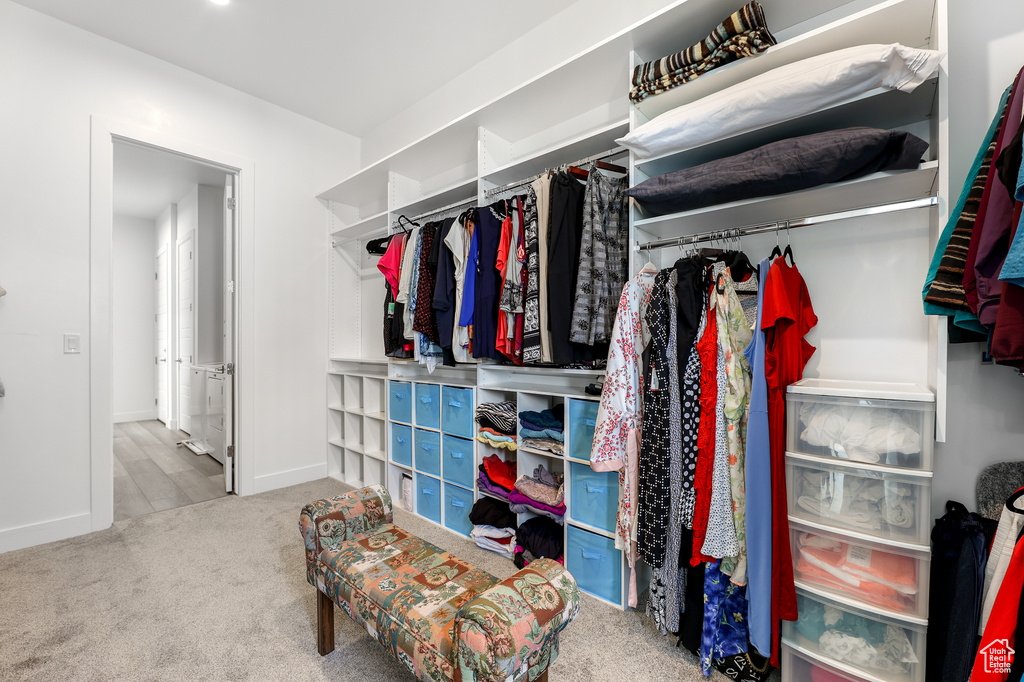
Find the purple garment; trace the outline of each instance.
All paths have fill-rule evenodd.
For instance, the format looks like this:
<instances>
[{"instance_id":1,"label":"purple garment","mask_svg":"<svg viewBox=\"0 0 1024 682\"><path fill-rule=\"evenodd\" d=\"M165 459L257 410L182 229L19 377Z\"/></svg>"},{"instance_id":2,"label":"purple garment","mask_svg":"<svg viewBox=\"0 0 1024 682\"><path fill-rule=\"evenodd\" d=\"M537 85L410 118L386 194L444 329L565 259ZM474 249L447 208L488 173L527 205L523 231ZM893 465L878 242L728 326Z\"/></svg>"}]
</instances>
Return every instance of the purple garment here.
<instances>
[{"instance_id":1,"label":"purple garment","mask_svg":"<svg viewBox=\"0 0 1024 682\"><path fill-rule=\"evenodd\" d=\"M1014 200L999 181L993 177L995 184L990 193L983 224L974 229L981 229L974 269L975 273L978 302L978 321L989 329L995 325L1004 284L998 278L1009 248L1013 221ZM1024 103L1024 87L1017 86L1007 113L1006 121L1020 121ZM993 175L995 160L1013 136L1012 132L1003 136L1003 142L993 158Z\"/></svg>"},{"instance_id":2,"label":"purple garment","mask_svg":"<svg viewBox=\"0 0 1024 682\"><path fill-rule=\"evenodd\" d=\"M549 513L560 517L565 514L566 508L564 503L556 507L547 505L524 495L516 490L512 490L507 497L510 504L525 505L535 510Z\"/></svg>"},{"instance_id":3,"label":"purple garment","mask_svg":"<svg viewBox=\"0 0 1024 682\"><path fill-rule=\"evenodd\" d=\"M508 501L509 491L494 483L481 471L478 481L478 486L481 491Z\"/></svg>"}]
</instances>

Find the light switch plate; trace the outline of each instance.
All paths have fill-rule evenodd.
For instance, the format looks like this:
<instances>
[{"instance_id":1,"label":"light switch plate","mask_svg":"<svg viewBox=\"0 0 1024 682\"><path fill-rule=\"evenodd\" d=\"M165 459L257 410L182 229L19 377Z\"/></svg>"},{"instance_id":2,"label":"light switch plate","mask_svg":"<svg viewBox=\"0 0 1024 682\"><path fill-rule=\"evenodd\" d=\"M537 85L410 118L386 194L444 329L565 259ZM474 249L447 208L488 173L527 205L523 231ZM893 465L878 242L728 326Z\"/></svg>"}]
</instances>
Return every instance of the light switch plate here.
<instances>
[{"instance_id":1,"label":"light switch plate","mask_svg":"<svg viewBox=\"0 0 1024 682\"><path fill-rule=\"evenodd\" d=\"M66 333L64 336L64 354L77 354L81 352L81 338L80 334L74 333Z\"/></svg>"}]
</instances>

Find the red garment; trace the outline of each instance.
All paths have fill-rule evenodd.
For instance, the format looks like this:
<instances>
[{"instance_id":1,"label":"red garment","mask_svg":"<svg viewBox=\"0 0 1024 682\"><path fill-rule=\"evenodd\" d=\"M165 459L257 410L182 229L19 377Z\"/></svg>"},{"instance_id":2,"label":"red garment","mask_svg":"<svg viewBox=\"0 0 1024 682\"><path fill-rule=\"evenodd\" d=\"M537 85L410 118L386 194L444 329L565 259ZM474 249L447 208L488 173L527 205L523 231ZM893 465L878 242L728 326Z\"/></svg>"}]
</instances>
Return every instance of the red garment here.
<instances>
[{"instance_id":1,"label":"red garment","mask_svg":"<svg viewBox=\"0 0 1024 682\"><path fill-rule=\"evenodd\" d=\"M524 202L521 197L516 199L520 228L514 256L520 265L521 299L524 304L524 312L528 275L525 250L525 227ZM523 347L523 337L525 316L523 312L515 313L515 323L513 345L513 360L518 365L523 365L522 351Z\"/></svg>"},{"instance_id":2,"label":"red garment","mask_svg":"<svg viewBox=\"0 0 1024 682\"><path fill-rule=\"evenodd\" d=\"M389 286L391 287L393 296L397 298L398 292L400 268L404 250L405 234L396 234L391 239L385 253L378 261L377 267L384 275Z\"/></svg>"},{"instance_id":3,"label":"red garment","mask_svg":"<svg viewBox=\"0 0 1024 682\"><path fill-rule=\"evenodd\" d=\"M514 487L515 481L517 476L516 471L516 461L506 462L497 455L493 454L484 458L482 461L486 475L493 483L511 491Z\"/></svg>"},{"instance_id":4,"label":"red garment","mask_svg":"<svg viewBox=\"0 0 1024 682\"><path fill-rule=\"evenodd\" d=\"M498 291L499 300L505 286L508 259L512 250L511 243L512 221L510 212L504 220L502 224L496 263L496 268L501 276L501 285ZM496 350L507 356L510 360L514 358L512 345L507 337L508 333L507 315L499 306L495 344Z\"/></svg>"},{"instance_id":5,"label":"red garment","mask_svg":"<svg viewBox=\"0 0 1024 682\"><path fill-rule=\"evenodd\" d=\"M773 516L771 609L772 615L772 664L778 666L779 621L798 619L789 531L785 471L785 397L787 387L802 378L804 368L816 349L803 337L818 323L804 280L795 266L789 266L782 256L774 261L766 278L762 320L762 329L766 336L765 373L768 392L768 407Z\"/></svg>"},{"instance_id":6,"label":"red garment","mask_svg":"<svg viewBox=\"0 0 1024 682\"><path fill-rule=\"evenodd\" d=\"M701 365L700 388L700 416L698 428L698 451L694 483L695 497L693 519L693 542L690 563L693 567L704 561L717 561L717 559L703 555L701 551L705 540L710 508L713 466L716 440L717 382L717 368L718 336L715 310L709 306L705 334L696 342L696 350L699 354ZM705 296L706 306L710 296Z\"/></svg>"},{"instance_id":7,"label":"red garment","mask_svg":"<svg viewBox=\"0 0 1024 682\"><path fill-rule=\"evenodd\" d=\"M991 646L1002 647L998 640L1005 640L1005 645L1015 649L1015 632L1022 589L1024 589L1024 542L1018 541L1015 546L1005 575L1000 586L976 656L969 682L990 682L1007 680L1009 669L1004 672L986 672L986 664L989 655L986 650Z\"/></svg>"}]
</instances>

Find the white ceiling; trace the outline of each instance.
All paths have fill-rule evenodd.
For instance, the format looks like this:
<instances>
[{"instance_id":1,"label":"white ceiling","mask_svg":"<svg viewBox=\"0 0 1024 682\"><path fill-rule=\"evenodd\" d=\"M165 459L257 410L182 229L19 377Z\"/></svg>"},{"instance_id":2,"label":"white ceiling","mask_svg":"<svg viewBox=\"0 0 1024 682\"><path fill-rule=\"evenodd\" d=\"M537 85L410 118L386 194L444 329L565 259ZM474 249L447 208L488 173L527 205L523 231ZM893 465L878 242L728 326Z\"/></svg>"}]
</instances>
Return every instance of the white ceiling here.
<instances>
[{"instance_id":1,"label":"white ceiling","mask_svg":"<svg viewBox=\"0 0 1024 682\"><path fill-rule=\"evenodd\" d=\"M217 6L206 0L14 0L23 5L360 137L382 120L403 109L572 4L573 0L518 0L511 2L456 0L429 2L422 0L353 1L349 0L232 0L228 6Z\"/></svg>"},{"instance_id":2,"label":"white ceiling","mask_svg":"<svg viewBox=\"0 0 1024 682\"><path fill-rule=\"evenodd\" d=\"M171 153L124 143L114 143L113 181L113 214L155 220L169 204L179 202L196 184L203 184L224 187L225 171L193 161L187 158Z\"/></svg>"}]
</instances>

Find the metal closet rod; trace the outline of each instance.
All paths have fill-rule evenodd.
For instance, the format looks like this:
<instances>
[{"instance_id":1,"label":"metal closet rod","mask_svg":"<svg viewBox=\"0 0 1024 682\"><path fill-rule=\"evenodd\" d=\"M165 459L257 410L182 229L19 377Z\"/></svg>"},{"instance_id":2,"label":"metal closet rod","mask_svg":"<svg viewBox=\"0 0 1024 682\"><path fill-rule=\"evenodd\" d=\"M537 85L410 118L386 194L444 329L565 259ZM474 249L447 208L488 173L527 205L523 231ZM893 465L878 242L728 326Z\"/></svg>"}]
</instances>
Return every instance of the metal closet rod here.
<instances>
[{"instance_id":1,"label":"metal closet rod","mask_svg":"<svg viewBox=\"0 0 1024 682\"><path fill-rule=\"evenodd\" d=\"M628 150L620 147L572 162L563 164L557 167L568 166L581 166L593 162L622 155L628 153ZM544 176L551 169L549 168L543 172L502 186L486 190L485 194L492 196L522 186L529 184Z\"/></svg>"},{"instance_id":2,"label":"metal closet rod","mask_svg":"<svg viewBox=\"0 0 1024 682\"><path fill-rule=\"evenodd\" d=\"M717 240L778 231L782 229L792 229L854 218L877 215L938 205L937 197L925 197L917 199L878 205L845 211L760 224L658 240L637 245L636 252Z\"/></svg>"},{"instance_id":3,"label":"metal closet rod","mask_svg":"<svg viewBox=\"0 0 1024 682\"><path fill-rule=\"evenodd\" d=\"M414 222L424 218L444 213L456 208L475 203L477 198L471 197L427 212L425 212L409 219Z\"/></svg>"}]
</instances>

